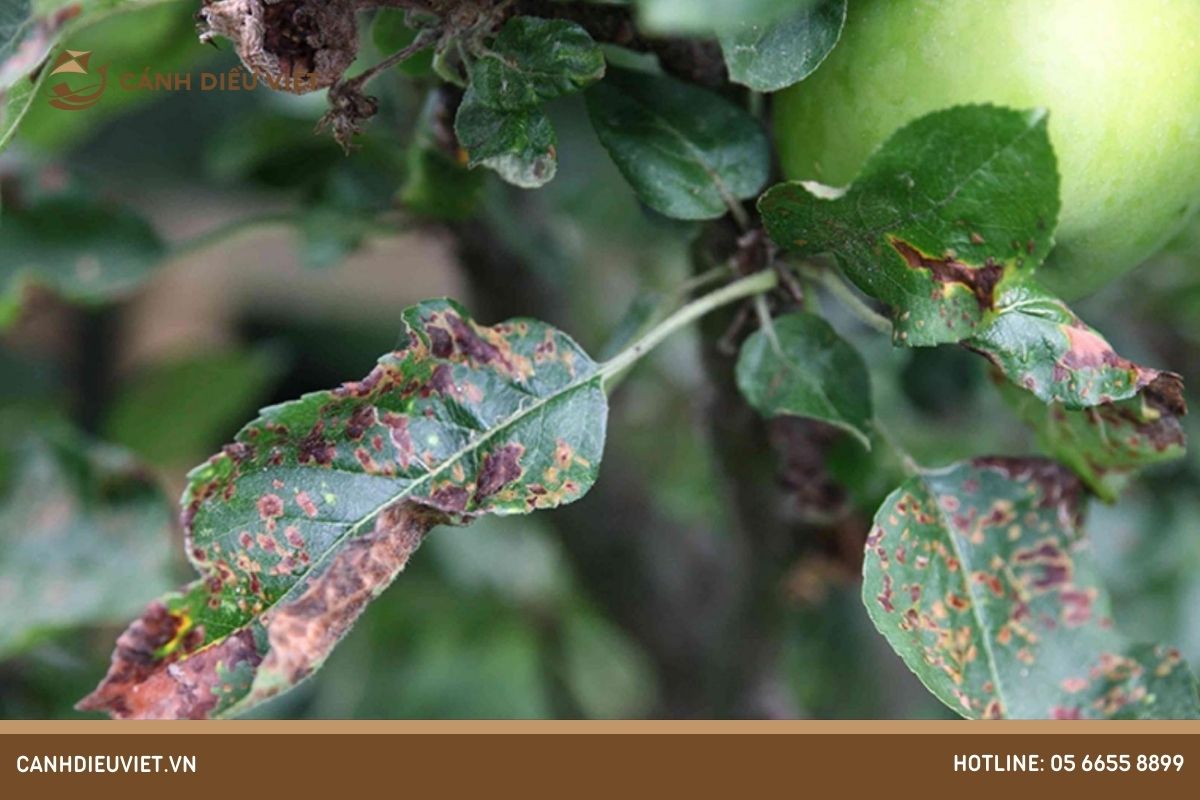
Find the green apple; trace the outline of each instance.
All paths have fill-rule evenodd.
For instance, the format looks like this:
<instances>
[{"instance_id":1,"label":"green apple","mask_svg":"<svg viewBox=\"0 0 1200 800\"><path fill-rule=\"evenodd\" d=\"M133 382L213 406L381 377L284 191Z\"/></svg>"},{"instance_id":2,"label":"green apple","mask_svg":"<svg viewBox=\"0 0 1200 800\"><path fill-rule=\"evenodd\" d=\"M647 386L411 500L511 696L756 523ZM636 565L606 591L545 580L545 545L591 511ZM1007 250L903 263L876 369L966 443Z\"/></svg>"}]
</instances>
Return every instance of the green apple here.
<instances>
[{"instance_id":1,"label":"green apple","mask_svg":"<svg viewBox=\"0 0 1200 800\"><path fill-rule=\"evenodd\" d=\"M1057 153L1062 182L1062 207L1056 247L1039 276L1048 287L1069 299L1089 293L1146 259L1180 231L1200 202L1200 0L852 0L843 38L828 60L811 78L776 96L776 134L784 171L789 178L839 186L851 183L869 155L899 127L921 115L953 105L986 102L1018 108L1044 107L1050 111L1050 133Z\"/></svg>"}]
</instances>

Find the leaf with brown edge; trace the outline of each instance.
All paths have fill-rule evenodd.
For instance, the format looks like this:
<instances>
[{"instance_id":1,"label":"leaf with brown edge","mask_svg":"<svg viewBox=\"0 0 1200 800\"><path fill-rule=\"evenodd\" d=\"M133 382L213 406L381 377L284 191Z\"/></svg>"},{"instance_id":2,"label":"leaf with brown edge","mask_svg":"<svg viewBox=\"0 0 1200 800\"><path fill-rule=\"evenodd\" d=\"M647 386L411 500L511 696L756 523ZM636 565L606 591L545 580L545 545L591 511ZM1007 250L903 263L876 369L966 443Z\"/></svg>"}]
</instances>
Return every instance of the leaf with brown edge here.
<instances>
[{"instance_id":1,"label":"leaf with brown edge","mask_svg":"<svg viewBox=\"0 0 1200 800\"><path fill-rule=\"evenodd\" d=\"M1098 582L1083 529L1085 489L1081 481L1063 466L1042 459L995 459L960 463L943 470L924 472L905 482L879 509L865 549L863 600L876 627L927 688L957 713L970 718L1190 718L1200 718L1196 682L1177 650L1132 644L1114 630L1108 599Z\"/></svg>"},{"instance_id":2,"label":"leaf with brown edge","mask_svg":"<svg viewBox=\"0 0 1200 800\"><path fill-rule=\"evenodd\" d=\"M1182 395L1182 382L1175 374L1163 373L1134 398L1084 409L1071 410L1058 403L1050 404L1006 381L1003 376L993 373L994 378L1004 399L1033 430L1043 451L1072 468L1094 493L1105 501L1114 502L1135 474L1146 467L1182 458L1186 451L1186 435L1179 418L1186 412Z\"/></svg>"},{"instance_id":3,"label":"leaf with brown edge","mask_svg":"<svg viewBox=\"0 0 1200 800\"><path fill-rule=\"evenodd\" d=\"M842 191L800 182L777 184L758 203L768 233L779 246L806 256L832 252L848 278L866 293L892 308L895 341L912 347L958 342L975 334L995 317L996 301L1006 286L1028 279L1050 251L1059 210L1059 179L1045 113L978 105L951 108L924 116L897 131L868 161L852 186Z\"/></svg>"},{"instance_id":4,"label":"leaf with brown edge","mask_svg":"<svg viewBox=\"0 0 1200 800\"><path fill-rule=\"evenodd\" d=\"M1170 384L1176 385L1177 402L1169 403L1179 414L1186 413L1182 403L1181 380L1178 376L1138 365L1118 354L1103 336L1085 323L1061 300L1030 282L1007 288L998 304L996 317L989 325L967 341L967 346L983 354L1013 383L1025 389L1046 403L1059 403L1069 409L1086 408L1130 399L1157 383L1168 393Z\"/></svg>"},{"instance_id":5,"label":"leaf with brown edge","mask_svg":"<svg viewBox=\"0 0 1200 800\"><path fill-rule=\"evenodd\" d=\"M384 357L366 379L267 409L226 448L192 473L183 501L188 555L202 579L155 604L121 636L107 678L79 707L131 718L202 718L234 715L293 686L317 669L373 597L389 586L433 525L465 523L483 514L519 514L569 503L581 497L594 482L604 443L607 403L596 363L566 335L538 321L514 320L491 327L480 326L452 301L431 301L404 311L405 347Z\"/></svg>"}]
</instances>

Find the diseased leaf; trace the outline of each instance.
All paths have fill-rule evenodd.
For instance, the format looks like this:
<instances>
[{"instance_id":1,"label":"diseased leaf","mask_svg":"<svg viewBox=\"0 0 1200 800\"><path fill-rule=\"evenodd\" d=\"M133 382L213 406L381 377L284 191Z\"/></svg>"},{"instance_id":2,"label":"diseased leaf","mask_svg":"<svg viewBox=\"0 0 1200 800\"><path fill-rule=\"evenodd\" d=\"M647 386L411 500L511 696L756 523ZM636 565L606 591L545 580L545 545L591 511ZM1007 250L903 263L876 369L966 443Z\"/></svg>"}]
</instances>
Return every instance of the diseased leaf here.
<instances>
[{"instance_id":1,"label":"diseased leaf","mask_svg":"<svg viewBox=\"0 0 1200 800\"><path fill-rule=\"evenodd\" d=\"M78 626L113 622L136 612L150 596L167 588L171 555L172 527L169 503L128 454L115 448L94 446L71 433L57 430L45 435L27 435L2 454L5 462L0 519L0 659L12 655L46 635Z\"/></svg>"},{"instance_id":2,"label":"diseased leaf","mask_svg":"<svg viewBox=\"0 0 1200 800\"><path fill-rule=\"evenodd\" d=\"M893 309L896 341L913 347L957 342L978 332L996 316L996 300L1010 286L1030 276L1050 250L1059 209L1059 182L1044 111L1022 112L990 106L962 106L926 115L898 131L870 158L853 186L841 194L803 183L785 183L771 189L759 203L768 232L778 245L805 254L834 253L848 277L864 291Z\"/></svg>"},{"instance_id":3,"label":"diseased leaf","mask_svg":"<svg viewBox=\"0 0 1200 800\"><path fill-rule=\"evenodd\" d=\"M482 165L494 169L505 181L522 188L537 188L551 181L557 172L556 134L549 119L540 108L534 107L517 111L504 111L491 108L481 103L473 87L468 89L458 111L455 127L459 141L468 154L470 167Z\"/></svg>"},{"instance_id":4,"label":"diseased leaf","mask_svg":"<svg viewBox=\"0 0 1200 800\"><path fill-rule=\"evenodd\" d=\"M1118 355L1104 337L1079 319L1062 301L1029 282L1009 287L997 300L995 317L976 335L967 340L967 346L985 355L1011 381L1048 403L1057 402L1068 408L1084 408L1123 400L1133 397L1166 374L1136 364ZM1179 382L1178 376L1170 376L1171 380Z\"/></svg>"},{"instance_id":5,"label":"diseased leaf","mask_svg":"<svg viewBox=\"0 0 1200 800\"><path fill-rule=\"evenodd\" d=\"M608 77L586 93L589 116L600 140L641 201L668 217L690 220L714 219L723 216L736 201L756 196L768 179L770 164L769 142L755 117L717 94L665 76L611 68Z\"/></svg>"},{"instance_id":6,"label":"diseased leaf","mask_svg":"<svg viewBox=\"0 0 1200 800\"><path fill-rule=\"evenodd\" d=\"M1036 459L981 459L913 477L883 503L867 541L863 591L864 602L875 625L912 670L935 695L958 713L971 718L1199 718L1200 709L1195 680L1177 650L1130 644L1114 630L1107 597L1098 585L1083 527L1084 486L1072 473L1055 463Z\"/></svg>"},{"instance_id":7,"label":"diseased leaf","mask_svg":"<svg viewBox=\"0 0 1200 800\"><path fill-rule=\"evenodd\" d=\"M601 50L582 27L568 21L515 17L508 22L486 52L471 68L471 83L461 103L454 127L462 147L468 152L470 167L482 165L495 170L504 180L522 188L537 188L551 181L557 172L556 133L540 104L581 90L604 75L605 61Z\"/></svg>"},{"instance_id":8,"label":"diseased leaf","mask_svg":"<svg viewBox=\"0 0 1200 800\"><path fill-rule=\"evenodd\" d=\"M774 22L744 21L719 37L725 60L732 80L759 92L775 92L801 81L817 69L840 39L847 13L847 0L818 0L804 4L790 16Z\"/></svg>"},{"instance_id":9,"label":"diseased leaf","mask_svg":"<svg viewBox=\"0 0 1200 800\"><path fill-rule=\"evenodd\" d=\"M193 472L183 502L189 557L203 578L154 605L120 637L108 676L79 708L106 711L116 717L183 718L231 716L295 685L317 669L368 603L394 579L430 528L440 523L463 523L482 514L520 514L573 502L591 488L602 453L608 407L597 365L566 335L537 321L515 320L489 328L479 326L452 301L432 301L405 311L405 347L389 355L362 381L264 410L229 446Z\"/></svg>"},{"instance_id":10,"label":"diseased leaf","mask_svg":"<svg viewBox=\"0 0 1200 800\"><path fill-rule=\"evenodd\" d=\"M544 102L578 92L604 77L605 60L602 52L587 31L575 23L565 20L551 20L519 16L509 20L496 38L471 69L471 82L478 100L488 107L501 110L518 111L537 106Z\"/></svg>"},{"instance_id":11,"label":"diseased leaf","mask_svg":"<svg viewBox=\"0 0 1200 800\"><path fill-rule=\"evenodd\" d=\"M133 291L162 261L167 249L152 227L141 217L126 209L74 195L41 198L24 208L7 208L0 220L0 328L13 322L19 311L25 287L30 283L47 287L70 301L85 304L106 302Z\"/></svg>"},{"instance_id":12,"label":"diseased leaf","mask_svg":"<svg viewBox=\"0 0 1200 800\"><path fill-rule=\"evenodd\" d=\"M737 381L740 390L751 406L767 417L786 416L808 417L832 424L851 433L866 446L870 447L869 426L872 415L869 374L863 358L820 317L805 313L791 313L773 320L773 331L758 330L743 343L737 366Z\"/></svg>"},{"instance_id":13,"label":"diseased leaf","mask_svg":"<svg viewBox=\"0 0 1200 800\"><path fill-rule=\"evenodd\" d=\"M1186 436L1180 418L1186 411L1178 375L1163 374L1135 397L1079 410L1071 410L1058 403L1047 404L1044 400L1011 384L998 375L996 381L1005 400L1034 431L1043 450L1073 469L1094 493L1106 501L1115 502L1136 472L1149 466L1182 458L1186 453Z\"/></svg>"},{"instance_id":14,"label":"diseased leaf","mask_svg":"<svg viewBox=\"0 0 1200 800\"><path fill-rule=\"evenodd\" d=\"M30 27L34 25L32 4L30 0L12 0L0 9L0 71L0 89L7 88L12 82L17 73L23 71L23 63L14 61L26 37Z\"/></svg>"}]
</instances>

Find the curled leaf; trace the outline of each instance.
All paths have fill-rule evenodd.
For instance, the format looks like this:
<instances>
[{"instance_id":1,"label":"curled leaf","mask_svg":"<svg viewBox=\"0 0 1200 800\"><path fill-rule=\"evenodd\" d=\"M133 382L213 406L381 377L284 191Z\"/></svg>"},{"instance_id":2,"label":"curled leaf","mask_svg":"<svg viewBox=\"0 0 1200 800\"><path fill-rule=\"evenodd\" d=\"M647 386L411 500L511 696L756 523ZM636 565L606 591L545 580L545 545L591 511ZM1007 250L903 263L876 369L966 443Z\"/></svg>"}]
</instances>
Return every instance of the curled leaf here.
<instances>
[{"instance_id":1,"label":"curled leaf","mask_svg":"<svg viewBox=\"0 0 1200 800\"><path fill-rule=\"evenodd\" d=\"M1011 287L1001 298L995 318L982 330L965 343L985 355L1011 381L1047 403L1060 403L1067 408L1085 408L1129 399L1158 382L1168 391L1167 383L1181 384L1179 377L1135 364L1117 353L1103 336L1080 320L1062 301L1031 283Z\"/></svg>"},{"instance_id":2,"label":"curled leaf","mask_svg":"<svg viewBox=\"0 0 1200 800\"><path fill-rule=\"evenodd\" d=\"M737 201L757 196L769 178L770 145L758 121L745 110L717 94L667 76L614 69L586 94L588 113L599 140L642 202L668 217L687 220L719 219Z\"/></svg>"},{"instance_id":3,"label":"curled leaf","mask_svg":"<svg viewBox=\"0 0 1200 800\"><path fill-rule=\"evenodd\" d=\"M774 22L742 21L734 28L721 34L719 38L731 80L759 92L776 92L805 79L821 65L839 40L846 20L848 0L816 0L800 4L789 16Z\"/></svg>"},{"instance_id":4,"label":"curled leaf","mask_svg":"<svg viewBox=\"0 0 1200 800\"><path fill-rule=\"evenodd\" d=\"M1183 458L1186 451L1186 436L1180 418L1185 412L1181 383L1177 376L1165 372L1135 397L1082 409L1070 409L1059 403L1048 403L997 376L996 382L1004 399L1035 432L1044 451L1073 469L1094 493L1106 501L1115 502L1132 476L1146 467Z\"/></svg>"}]
</instances>

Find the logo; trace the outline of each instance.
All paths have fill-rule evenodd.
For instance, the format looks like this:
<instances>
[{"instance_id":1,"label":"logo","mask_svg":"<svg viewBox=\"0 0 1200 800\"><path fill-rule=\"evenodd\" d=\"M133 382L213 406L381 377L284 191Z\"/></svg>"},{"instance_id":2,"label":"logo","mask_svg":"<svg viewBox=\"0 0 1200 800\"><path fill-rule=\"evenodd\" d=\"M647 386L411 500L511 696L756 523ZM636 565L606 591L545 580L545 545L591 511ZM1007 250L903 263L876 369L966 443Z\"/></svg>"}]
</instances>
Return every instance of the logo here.
<instances>
[{"instance_id":1,"label":"logo","mask_svg":"<svg viewBox=\"0 0 1200 800\"><path fill-rule=\"evenodd\" d=\"M68 76L49 87L53 97L49 102L51 106L63 110L76 111L89 108L97 103L107 87L107 77L108 65L101 66L97 71L98 81L72 87L71 82L80 83L78 79L72 80L69 76L79 75L91 77L88 69L92 51L83 51L65 50L56 60L50 74Z\"/></svg>"}]
</instances>

